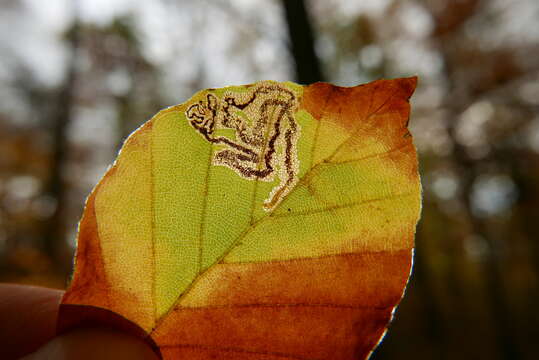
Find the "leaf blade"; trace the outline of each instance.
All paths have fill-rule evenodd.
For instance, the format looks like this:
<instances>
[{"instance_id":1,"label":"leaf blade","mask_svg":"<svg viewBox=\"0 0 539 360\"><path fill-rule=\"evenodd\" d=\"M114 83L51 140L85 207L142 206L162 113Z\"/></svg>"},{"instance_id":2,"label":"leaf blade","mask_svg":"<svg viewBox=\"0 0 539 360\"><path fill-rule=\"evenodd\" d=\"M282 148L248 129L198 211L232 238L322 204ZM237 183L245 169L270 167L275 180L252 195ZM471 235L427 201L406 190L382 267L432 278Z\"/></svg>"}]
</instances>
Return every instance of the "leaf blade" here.
<instances>
[{"instance_id":1,"label":"leaf blade","mask_svg":"<svg viewBox=\"0 0 539 360\"><path fill-rule=\"evenodd\" d=\"M420 211L420 187L415 150L408 132L409 98L415 87L415 78L379 81L352 88L341 88L321 83L303 87L290 83L262 82L247 86L204 90L185 103L162 111L128 139L115 164L89 198L81 226L75 278L62 303L94 306L110 309L137 324L162 349L165 358L189 351L202 359L211 354L226 356L310 358L346 358L366 357L381 336L404 289L411 266L414 230ZM95 275L101 283L90 286L80 271ZM185 323L198 324L197 335L185 333ZM102 260L89 270L87 265L94 257ZM293 339L305 337L301 346Z\"/></svg>"}]
</instances>

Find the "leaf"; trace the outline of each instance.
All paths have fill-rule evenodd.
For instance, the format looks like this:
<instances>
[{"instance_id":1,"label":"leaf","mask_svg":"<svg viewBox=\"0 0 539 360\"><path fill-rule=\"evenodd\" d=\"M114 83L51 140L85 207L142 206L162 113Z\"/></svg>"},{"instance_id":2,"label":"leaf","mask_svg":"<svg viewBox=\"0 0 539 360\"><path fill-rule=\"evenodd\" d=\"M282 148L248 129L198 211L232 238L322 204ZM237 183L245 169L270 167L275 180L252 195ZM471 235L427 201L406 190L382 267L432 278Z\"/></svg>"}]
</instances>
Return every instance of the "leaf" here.
<instances>
[{"instance_id":1,"label":"leaf","mask_svg":"<svg viewBox=\"0 0 539 360\"><path fill-rule=\"evenodd\" d=\"M146 339L164 359L365 359L382 337L404 290L411 268L414 231L420 213L420 190L416 154L407 126L409 114L408 100L416 86L416 78L378 81L348 89L320 82L304 87L295 84L266 81L250 85L200 91L186 103L163 110L129 137L115 162L90 195L80 224L73 280L62 301L58 326L60 332L73 327L91 324L114 326Z\"/></svg>"}]
</instances>

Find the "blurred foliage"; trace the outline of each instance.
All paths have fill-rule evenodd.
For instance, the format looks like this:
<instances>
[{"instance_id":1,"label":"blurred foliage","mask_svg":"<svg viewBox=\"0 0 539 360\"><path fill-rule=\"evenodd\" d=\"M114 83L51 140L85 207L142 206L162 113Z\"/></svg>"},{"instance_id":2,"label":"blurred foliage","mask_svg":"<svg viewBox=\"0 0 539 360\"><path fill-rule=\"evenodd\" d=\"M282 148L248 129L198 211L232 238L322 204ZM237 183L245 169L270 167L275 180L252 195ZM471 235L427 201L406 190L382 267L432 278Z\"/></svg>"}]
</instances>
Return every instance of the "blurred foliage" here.
<instances>
[{"instance_id":1,"label":"blurred foliage","mask_svg":"<svg viewBox=\"0 0 539 360\"><path fill-rule=\"evenodd\" d=\"M0 108L0 281L30 283L63 288L68 281L77 223L86 196L111 161L125 136L162 107L179 103L198 89L268 79L321 78L345 86L380 78L420 75L420 85L414 97L411 126L419 152L424 191L423 217L418 230L415 268L407 293L384 343L375 353L373 359L531 359L536 357L535 342L539 334L539 316L535 310L539 295L539 113L539 4L534 0L380 0L360 1L330 0L304 1L312 26L298 28L303 14L277 0L255 2L207 0L203 1L164 0L148 2L57 0L45 3L27 0L0 2ZM309 48L315 50L316 57L307 65Z\"/></svg>"}]
</instances>

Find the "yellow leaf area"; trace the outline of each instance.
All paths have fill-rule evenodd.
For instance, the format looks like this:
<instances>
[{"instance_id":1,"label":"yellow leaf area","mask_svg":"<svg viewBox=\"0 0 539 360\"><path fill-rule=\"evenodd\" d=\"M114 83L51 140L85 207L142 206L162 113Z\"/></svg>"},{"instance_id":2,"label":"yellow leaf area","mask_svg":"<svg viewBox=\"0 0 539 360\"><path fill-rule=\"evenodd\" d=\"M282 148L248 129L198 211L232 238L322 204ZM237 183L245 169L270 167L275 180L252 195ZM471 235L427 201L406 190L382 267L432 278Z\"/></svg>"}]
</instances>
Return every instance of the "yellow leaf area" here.
<instances>
[{"instance_id":1,"label":"yellow leaf area","mask_svg":"<svg viewBox=\"0 0 539 360\"><path fill-rule=\"evenodd\" d=\"M419 217L421 194L416 154L407 126L410 109L408 101L415 88L416 78L377 81L346 89L321 82L303 87L295 84L266 81L250 85L200 91L185 103L161 111L127 139L116 161L88 198L79 229L74 278L63 299L59 319L59 331L83 324L106 323L145 338L164 359L365 359L383 335L404 290L410 272L415 227Z\"/></svg>"}]
</instances>

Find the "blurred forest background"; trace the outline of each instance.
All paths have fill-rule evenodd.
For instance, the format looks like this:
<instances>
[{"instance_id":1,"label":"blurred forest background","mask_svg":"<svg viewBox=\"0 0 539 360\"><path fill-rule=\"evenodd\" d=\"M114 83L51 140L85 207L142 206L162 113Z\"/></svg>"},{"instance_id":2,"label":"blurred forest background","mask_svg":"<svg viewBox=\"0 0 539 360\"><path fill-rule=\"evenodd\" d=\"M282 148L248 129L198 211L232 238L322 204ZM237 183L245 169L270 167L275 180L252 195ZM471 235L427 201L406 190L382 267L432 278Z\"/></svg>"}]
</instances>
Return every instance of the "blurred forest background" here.
<instances>
[{"instance_id":1,"label":"blurred forest background","mask_svg":"<svg viewBox=\"0 0 539 360\"><path fill-rule=\"evenodd\" d=\"M198 89L253 82L261 79L292 80L307 84L322 79L345 87L377 79L420 75L420 84L414 97L411 127L419 152L424 195L423 217L418 229L415 269L404 300L386 338L372 359L536 359L539 334L539 91L539 0L260 0L162 0L146 1L112 0L0 0L0 280L64 288L69 278L77 224L86 196L111 162L127 135L163 107L183 102Z\"/></svg>"}]
</instances>

